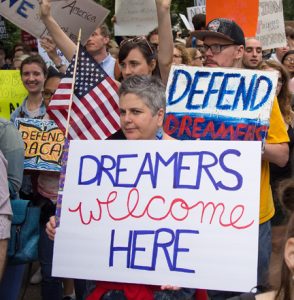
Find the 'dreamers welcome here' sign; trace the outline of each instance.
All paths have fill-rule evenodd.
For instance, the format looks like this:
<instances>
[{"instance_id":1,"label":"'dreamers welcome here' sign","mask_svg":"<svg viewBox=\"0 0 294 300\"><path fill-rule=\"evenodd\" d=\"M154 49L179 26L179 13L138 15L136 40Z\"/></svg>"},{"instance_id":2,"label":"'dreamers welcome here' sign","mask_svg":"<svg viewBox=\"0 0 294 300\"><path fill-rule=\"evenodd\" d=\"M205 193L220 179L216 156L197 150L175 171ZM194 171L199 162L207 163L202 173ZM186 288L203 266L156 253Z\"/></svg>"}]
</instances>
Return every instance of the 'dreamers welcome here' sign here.
<instances>
[{"instance_id":1,"label":"'dreamers welcome here' sign","mask_svg":"<svg viewBox=\"0 0 294 300\"><path fill-rule=\"evenodd\" d=\"M55 276L119 282L128 282L160 285L165 284L188 287L236 291L248 291L256 285L258 241L261 142L198 141L70 141L63 195L60 224L55 239L53 274Z\"/></svg>"},{"instance_id":2,"label":"'dreamers welcome here' sign","mask_svg":"<svg viewBox=\"0 0 294 300\"><path fill-rule=\"evenodd\" d=\"M181 66L173 66L170 73L166 90L167 102L165 127L165 131L169 134L178 139L236 140L264 140L268 129L271 110L274 100L277 81L277 72L237 69L213 68L201 68Z\"/></svg>"}]
</instances>

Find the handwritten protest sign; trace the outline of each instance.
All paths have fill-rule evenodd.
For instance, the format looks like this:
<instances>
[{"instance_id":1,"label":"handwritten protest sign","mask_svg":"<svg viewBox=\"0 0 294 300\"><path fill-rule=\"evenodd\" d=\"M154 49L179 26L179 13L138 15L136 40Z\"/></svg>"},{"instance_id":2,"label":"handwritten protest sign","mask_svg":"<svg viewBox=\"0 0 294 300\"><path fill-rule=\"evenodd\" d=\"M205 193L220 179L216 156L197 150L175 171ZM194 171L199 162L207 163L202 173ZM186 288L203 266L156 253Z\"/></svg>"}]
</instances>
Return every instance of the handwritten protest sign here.
<instances>
[{"instance_id":1,"label":"handwritten protest sign","mask_svg":"<svg viewBox=\"0 0 294 300\"><path fill-rule=\"evenodd\" d=\"M83 141L74 140L70 143L64 187L60 225L55 236L53 271L53 276L122 282L144 283L157 285L168 284L185 287L217 289L235 291L249 291L256 283L256 272L257 268L261 146L259 142L193 141Z\"/></svg>"},{"instance_id":2,"label":"handwritten protest sign","mask_svg":"<svg viewBox=\"0 0 294 300\"><path fill-rule=\"evenodd\" d=\"M165 131L169 134L178 139L187 139L252 140L264 140L269 124L269 119L272 106L275 95L277 80L277 72L263 72L255 70L232 69L218 68L200 68L184 66L173 66L170 73L167 86L167 112L165 126Z\"/></svg>"},{"instance_id":3,"label":"handwritten protest sign","mask_svg":"<svg viewBox=\"0 0 294 300\"><path fill-rule=\"evenodd\" d=\"M282 0L259 0L259 9L258 24L256 38L261 42L263 50L270 49L278 47L284 47L287 43L285 33L285 28L283 12L283 4Z\"/></svg>"},{"instance_id":4,"label":"handwritten protest sign","mask_svg":"<svg viewBox=\"0 0 294 300\"><path fill-rule=\"evenodd\" d=\"M17 127L21 133L24 143L25 149L25 156L24 169L33 169L51 171L60 171L61 165L61 158L64 141L64 136L61 130L57 126L55 122L51 120L25 119L17 118L15 122Z\"/></svg>"},{"instance_id":5,"label":"handwritten protest sign","mask_svg":"<svg viewBox=\"0 0 294 300\"><path fill-rule=\"evenodd\" d=\"M193 31L194 29L193 23L189 22L185 15L181 14L179 14L179 15L183 22L185 26L189 31Z\"/></svg>"},{"instance_id":6,"label":"handwritten protest sign","mask_svg":"<svg viewBox=\"0 0 294 300\"><path fill-rule=\"evenodd\" d=\"M206 6L204 5L201 6L187 7L187 17L190 24L194 24L192 22L192 18L197 14L206 14Z\"/></svg>"},{"instance_id":7,"label":"handwritten protest sign","mask_svg":"<svg viewBox=\"0 0 294 300\"><path fill-rule=\"evenodd\" d=\"M84 44L93 31L104 21L109 12L108 10L91 0L64 0L60 1L56 1L52 2L52 14L53 16L64 31L72 40L76 41L79 29L82 28L82 35L81 42ZM22 0L18 1L12 0L4 0L0 2L1 15L2 15L20 28L25 30L35 37L38 38L48 34L44 24L40 21L39 14L39 5L38 0Z\"/></svg>"},{"instance_id":8,"label":"handwritten protest sign","mask_svg":"<svg viewBox=\"0 0 294 300\"><path fill-rule=\"evenodd\" d=\"M255 36L257 27L258 13L258 6L259 0L235 1L237 0L206 0L206 22L208 22L215 18L228 18L236 21L236 22L242 29L246 37L250 37Z\"/></svg>"},{"instance_id":9,"label":"handwritten protest sign","mask_svg":"<svg viewBox=\"0 0 294 300\"><path fill-rule=\"evenodd\" d=\"M10 119L10 115L16 108L20 106L24 99L27 95L27 91L24 87L22 83L19 70L0 70L0 117L8 120Z\"/></svg>"},{"instance_id":10,"label":"handwritten protest sign","mask_svg":"<svg viewBox=\"0 0 294 300\"><path fill-rule=\"evenodd\" d=\"M157 19L157 15L155 1L129 0L115 0L115 8L116 22L114 26L115 35L120 36L128 35L126 36L146 35L158 26Z\"/></svg>"}]
</instances>

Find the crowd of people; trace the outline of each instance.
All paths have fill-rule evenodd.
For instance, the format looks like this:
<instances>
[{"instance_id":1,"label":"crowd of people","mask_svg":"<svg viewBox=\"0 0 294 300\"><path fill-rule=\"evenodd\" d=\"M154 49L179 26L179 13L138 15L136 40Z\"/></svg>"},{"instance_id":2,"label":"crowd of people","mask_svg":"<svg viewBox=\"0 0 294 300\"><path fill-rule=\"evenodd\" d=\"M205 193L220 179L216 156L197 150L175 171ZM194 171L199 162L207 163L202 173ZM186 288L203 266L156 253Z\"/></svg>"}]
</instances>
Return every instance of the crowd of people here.
<instances>
[{"instance_id":1,"label":"crowd of people","mask_svg":"<svg viewBox=\"0 0 294 300\"><path fill-rule=\"evenodd\" d=\"M286 27L287 45L269 52L263 50L261 42L254 37L245 38L242 28L236 22L229 19L218 18L206 23L204 14L193 16L194 31L185 39L181 38L173 33L170 15L171 0L155 0L158 19L158 27L146 36L130 37L118 37L112 39L108 27L104 24L98 27L91 35L85 44L86 50L111 78L115 80L119 88L119 104L121 131L110 137L116 139L135 140L174 140L163 129L166 103L165 90L171 65L182 65L214 68L218 67L239 68L278 73L278 82L266 139L263 145L261 164L259 244L258 248L257 285L253 293L243 294L233 292L208 290L204 296L195 289L170 286L158 286L105 282L96 282L58 278L51 275L53 254L54 237L56 232L55 213L59 183L59 174L45 171L35 172L23 170L24 147L21 135L13 124L15 118L48 119L47 108L67 68L57 53L57 49L61 50L68 62L75 56L76 45L63 31L51 14L51 4L49 0L41 0L40 5L40 16L50 35L39 42L55 65L48 68L42 57L21 43L15 44L10 60L6 60L4 47L0 46L0 70L20 70L21 80L28 93L21 105L11 115L11 122L0 118L0 300L18 300L26 265L10 265L6 258L12 212L9 204L14 198L29 199L42 208L40 221L41 227L39 245L39 257L41 282L41 296L43 300L72 300L148 299L165 300L180 299L184 300L201 299L207 295L211 300L231 299L293 299L294 293L292 286L294 267L294 226L293 217L294 190L293 171L294 115L293 109L294 89L294 28ZM281 266L280 278L271 280L271 262ZM282 251L285 255L279 264Z\"/></svg>"}]
</instances>

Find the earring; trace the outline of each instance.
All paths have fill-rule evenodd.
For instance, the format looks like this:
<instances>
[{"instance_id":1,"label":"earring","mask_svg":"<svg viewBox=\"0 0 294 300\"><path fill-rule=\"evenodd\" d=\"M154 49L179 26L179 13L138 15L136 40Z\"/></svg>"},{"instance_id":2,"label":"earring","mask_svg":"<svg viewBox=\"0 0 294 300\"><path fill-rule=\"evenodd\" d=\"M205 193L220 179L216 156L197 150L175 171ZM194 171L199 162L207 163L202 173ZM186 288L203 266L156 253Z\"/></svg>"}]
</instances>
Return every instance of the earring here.
<instances>
[{"instance_id":1,"label":"earring","mask_svg":"<svg viewBox=\"0 0 294 300\"><path fill-rule=\"evenodd\" d=\"M163 136L163 128L161 127L157 130L156 135L156 140L162 140Z\"/></svg>"}]
</instances>

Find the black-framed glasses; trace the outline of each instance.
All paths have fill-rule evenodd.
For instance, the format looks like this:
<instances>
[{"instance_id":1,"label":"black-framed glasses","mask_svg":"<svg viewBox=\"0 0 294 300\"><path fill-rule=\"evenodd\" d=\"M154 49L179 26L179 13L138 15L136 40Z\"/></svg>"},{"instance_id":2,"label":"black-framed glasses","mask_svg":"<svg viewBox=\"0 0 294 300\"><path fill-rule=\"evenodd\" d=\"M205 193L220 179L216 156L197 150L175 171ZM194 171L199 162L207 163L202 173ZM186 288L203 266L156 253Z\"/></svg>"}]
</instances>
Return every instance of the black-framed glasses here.
<instances>
[{"instance_id":1,"label":"black-framed glasses","mask_svg":"<svg viewBox=\"0 0 294 300\"><path fill-rule=\"evenodd\" d=\"M43 91L42 92L42 97L45 99L51 99L54 94L56 90L53 91L49 90L45 90Z\"/></svg>"},{"instance_id":2,"label":"black-framed glasses","mask_svg":"<svg viewBox=\"0 0 294 300\"><path fill-rule=\"evenodd\" d=\"M120 44L120 47L122 47L127 44L130 43L138 44L142 42L146 43L150 50L151 54L154 54L154 51L151 45L148 40L147 40L145 36L138 36L136 37L123 40Z\"/></svg>"},{"instance_id":3,"label":"black-framed glasses","mask_svg":"<svg viewBox=\"0 0 294 300\"><path fill-rule=\"evenodd\" d=\"M232 43L230 44L223 44L225 45L215 44L209 45L203 44L203 48L206 53L209 49L210 49L213 54L217 54L221 52L226 48L230 46L234 45L236 44Z\"/></svg>"}]
</instances>

